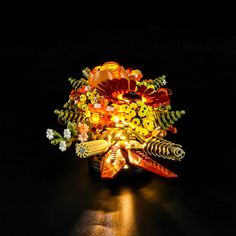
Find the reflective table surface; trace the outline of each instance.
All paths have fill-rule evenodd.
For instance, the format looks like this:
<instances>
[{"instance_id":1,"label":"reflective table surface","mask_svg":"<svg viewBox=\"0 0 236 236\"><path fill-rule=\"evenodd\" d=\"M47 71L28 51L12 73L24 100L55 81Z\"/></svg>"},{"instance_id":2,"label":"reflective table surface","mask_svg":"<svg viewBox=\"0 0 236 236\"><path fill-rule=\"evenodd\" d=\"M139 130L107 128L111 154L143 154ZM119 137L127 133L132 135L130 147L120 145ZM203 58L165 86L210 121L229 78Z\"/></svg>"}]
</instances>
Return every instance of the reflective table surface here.
<instances>
[{"instance_id":1,"label":"reflective table surface","mask_svg":"<svg viewBox=\"0 0 236 236\"><path fill-rule=\"evenodd\" d=\"M233 235L234 229L235 210L234 206L235 196L230 181L225 183L225 179L215 179L211 177L206 178L206 172L202 171L197 178L192 170L180 172L178 179L168 179L146 172L133 175L122 174L113 180L102 180L98 174L88 167L87 160L77 158L71 154L66 156L52 157L45 161L37 160L1 159L0 171L1 175L0 182L1 186L0 203L1 214L0 229L1 235L69 235L73 236L80 235L116 235L120 236L141 235Z\"/></svg>"}]
</instances>

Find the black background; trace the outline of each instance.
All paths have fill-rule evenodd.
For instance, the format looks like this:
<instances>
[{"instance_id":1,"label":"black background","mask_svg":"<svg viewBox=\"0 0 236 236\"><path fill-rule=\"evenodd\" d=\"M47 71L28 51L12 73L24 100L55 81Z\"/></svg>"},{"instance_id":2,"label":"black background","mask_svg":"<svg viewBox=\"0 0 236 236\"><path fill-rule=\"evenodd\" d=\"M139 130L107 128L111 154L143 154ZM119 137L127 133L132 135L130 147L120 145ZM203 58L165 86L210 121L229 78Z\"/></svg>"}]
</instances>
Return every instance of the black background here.
<instances>
[{"instance_id":1,"label":"black background","mask_svg":"<svg viewBox=\"0 0 236 236\"><path fill-rule=\"evenodd\" d=\"M0 57L1 61L1 97L0 130L1 137L0 162L1 187L0 198L0 235L92 235L120 235L122 227L132 235L235 235L235 170L236 166L234 146L235 114L235 102L236 34L235 25L180 25L104 26L100 27L81 25L42 25L1 25ZM133 178L118 178L113 181L103 181L98 177L93 177L88 168L86 160L77 160L73 149L63 154L46 139L45 134L47 128L61 129L52 110L61 107L67 99L71 88L68 82L68 77L80 78L84 67L92 68L107 61L115 61L124 66L140 69L146 78L153 78L165 74L167 78L167 87L172 90L172 110L186 110L186 114L176 125L179 133L169 136L169 140L182 144L187 153L185 159L179 163L165 162L167 167L179 174L179 179L167 180L149 173ZM129 192L134 202L135 225L122 226L119 216L122 211L118 203L125 195L124 190ZM96 222L96 212L99 212L100 222ZM112 220L106 214L114 213ZM85 217L87 211L94 213Z\"/></svg>"}]
</instances>

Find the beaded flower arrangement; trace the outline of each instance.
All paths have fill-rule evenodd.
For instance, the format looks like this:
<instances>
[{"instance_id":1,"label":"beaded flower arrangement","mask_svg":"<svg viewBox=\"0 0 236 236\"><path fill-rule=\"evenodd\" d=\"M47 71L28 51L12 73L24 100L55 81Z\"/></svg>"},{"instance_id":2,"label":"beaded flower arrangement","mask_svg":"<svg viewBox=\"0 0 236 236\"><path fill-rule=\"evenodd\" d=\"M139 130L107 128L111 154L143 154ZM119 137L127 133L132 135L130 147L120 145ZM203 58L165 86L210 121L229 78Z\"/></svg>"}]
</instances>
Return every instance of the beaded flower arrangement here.
<instances>
[{"instance_id":1,"label":"beaded flower arrangement","mask_svg":"<svg viewBox=\"0 0 236 236\"><path fill-rule=\"evenodd\" d=\"M154 79L144 79L141 70L129 68L126 69L115 62L111 61L103 64L92 69L86 68L82 70L83 78L79 79L70 78L68 79L72 87L68 100L64 105L62 109L57 109L53 112L58 116L58 122L65 127L62 134L52 129L47 129L46 135L53 145L58 145L61 151L65 151L74 143L76 155L80 158L88 158L92 161L97 163L101 174L101 178L112 178L118 174L121 170L131 168L132 166L152 172L165 177L177 177L177 175L157 162L156 158L163 158L175 161L179 161L186 155L181 145L169 141L164 138L168 132L177 133L177 128L173 125L185 114L184 110L171 111L170 98L171 93L170 89L164 87L167 83L164 75Z\"/></svg>"}]
</instances>

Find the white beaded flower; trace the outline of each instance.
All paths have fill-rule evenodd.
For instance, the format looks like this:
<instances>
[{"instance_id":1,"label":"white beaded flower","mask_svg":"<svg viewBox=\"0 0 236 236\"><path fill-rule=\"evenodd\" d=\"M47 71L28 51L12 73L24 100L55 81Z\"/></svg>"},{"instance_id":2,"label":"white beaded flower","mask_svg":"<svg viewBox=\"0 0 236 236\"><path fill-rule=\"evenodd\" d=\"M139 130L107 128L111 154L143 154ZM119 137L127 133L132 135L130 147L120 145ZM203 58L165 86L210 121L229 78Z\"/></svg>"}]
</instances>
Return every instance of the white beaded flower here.
<instances>
[{"instance_id":1,"label":"white beaded flower","mask_svg":"<svg viewBox=\"0 0 236 236\"><path fill-rule=\"evenodd\" d=\"M95 103L94 106L94 108L101 108L101 104L99 103Z\"/></svg>"},{"instance_id":2,"label":"white beaded flower","mask_svg":"<svg viewBox=\"0 0 236 236\"><path fill-rule=\"evenodd\" d=\"M84 142L88 140L88 136L87 133L82 133L78 135L78 140L82 142Z\"/></svg>"},{"instance_id":3,"label":"white beaded flower","mask_svg":"<svg viewBox=\"0 0 236 236\"><path fill-rule=\"evenodd\" d=\"M46 133L46 137L50 140L52 140L54 138L54 134L52 129L47 129Z\"/></svg>"},{"instance_id":4,"label":"white beaded flower","mask_svg":"<svg viewBox=\"0 0 236 236\"><path fill-rule=\"evenodd\" d=\"M68 129L64 129L64 138L68 139L71 138L71 131Z\"/></svg>"},{"instance_id":5,"label":"white beaded flower","mask_svg":"<svg viewBox=\"0 0 236 236\"><path fill-rule=\"evenodd\" d=\"M106 110L109 111L114 111L114 107L110 106L107 106Z\"/></svg>"},{"instance_id":6,"label":"white beaded flower","mask_svg":"<svg viewBox=\"0 0 236 236\"><path fill-rule=\"evenodd\" d=\"M66 151L66 142L64 141L60 141L59 145L59 149L63 152L64 151Z\"/></svg>"}]
</instances>

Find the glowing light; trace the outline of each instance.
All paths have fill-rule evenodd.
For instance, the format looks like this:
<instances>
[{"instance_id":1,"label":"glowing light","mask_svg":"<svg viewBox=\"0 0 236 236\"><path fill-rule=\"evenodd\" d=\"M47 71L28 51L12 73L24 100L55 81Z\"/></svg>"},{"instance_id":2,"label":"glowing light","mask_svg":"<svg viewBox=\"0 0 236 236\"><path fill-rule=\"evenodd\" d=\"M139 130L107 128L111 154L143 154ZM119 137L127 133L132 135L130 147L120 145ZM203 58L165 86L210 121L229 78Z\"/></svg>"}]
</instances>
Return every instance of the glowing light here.
<instances>
[{"instance_id":1,"label":"glowing light","mask_svg":"<svg viewBox=\"0 0 236 236\"><path fill-rule=\"evenodd\" d=\"M71 235L76 235L111 236L111 235L118 236L126 236L137 235L137 231L135 219L135 210L133 193L129 189L125 189L121 191L120 196L114 196L108 191L102 191L95 193L95 202L99 205L99 209L93 209L85 210L80 216L72 229ZM107 199L111 199L108 202Z\"/></svg>"},{"instance_id":2,"label":"glowing light","mask_svg":"<svg viewBox=\"0 0 236 236\"><path fill-rule=\"evenodd\" d=\"M123 98L123 94L120 94L116 97L120 100L124 99Z\"/></svg>"},{"instance_id":3,"label":"glowing light","mask_svg":"<svg viewBox=\"0 0 236 236\"><path fill-rule=\"evenodd\" d=\"M117 235L134 235L134 232L132 232L135 228L135 220L134 215L135 217L134 205L134 201L132 193L128 190L124 190L124 191L120 197L120 201L121 217L121 222L120 234Z\"/></svg>"},{"instance_id":4,"label":"glowing light","mask_svg":"<svg viewBox=\"0 0 236 236\"><path fill-rule=\"evenodd\" d=\"M103 70L108 70L113 71L117 70L120 66L118 63L111 61L105 63L98 69Z\"/></svg>"},{"instance_id":5,"label":"glowing light","mask_svg":"<svg viewBox=\"0 0 236 236\"><path fill-rule=\"evenodd\" d=\"M148 100L144 97L142 97L142 102L146 103L145 102Z\"/></svg>"},{"instance_id":6,"label":"glowing light","mask_svg":"<svg viewBox=\"0 0 236 236\"><path fill-rule=\"evenodd\" d=\"M130 166L126 164L123 168L124 169L128 169L129 167Z\"/></svg>"},{"instance_id":7,"label":"glowing light","mask_svg":"<svg viewBox=\"0 0 236 236\"><path fill-rule=\"evenodd\" d=\"M120 94L116 97L120 100L122 100L128 103L130 103L130 100L127 99L123 97L123 94Z\"/></svg>"}]
</instances>

